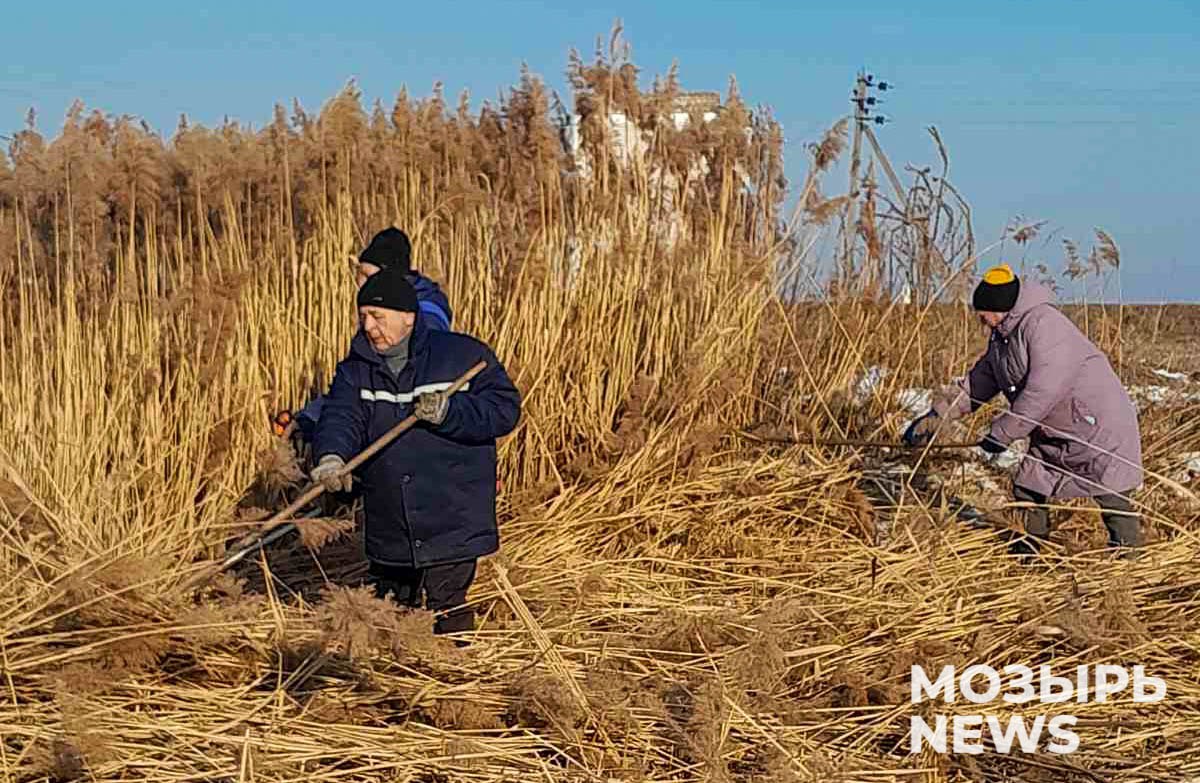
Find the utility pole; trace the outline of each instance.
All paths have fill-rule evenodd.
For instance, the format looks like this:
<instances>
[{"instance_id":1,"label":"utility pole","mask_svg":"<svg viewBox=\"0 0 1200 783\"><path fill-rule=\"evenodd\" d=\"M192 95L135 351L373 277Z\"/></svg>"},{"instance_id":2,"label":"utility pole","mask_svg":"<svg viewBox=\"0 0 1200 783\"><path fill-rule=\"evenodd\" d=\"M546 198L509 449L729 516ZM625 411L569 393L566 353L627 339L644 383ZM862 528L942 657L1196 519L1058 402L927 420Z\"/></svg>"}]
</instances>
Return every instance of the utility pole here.
<instances>
[{"instance_id":1,"label":"utility pole","mask_svg":"<svg viewBox=\"0 0 1200 783\"><path fill-rule=\"evenodd\" d=\"M854 272L853 249L856 241L855 216L856 199L861 153L864 109L867 96L867 82L864 73L860 71L856 78L855 89L851 101L855 108L852 150L849 175L848 197L843 238L842 273L844 283L848 285Z\"/></svg>"},{"instance_id":2,"label":"utility pole","mask_svg":"<svg viewBox=\"0 0 1200 783\"><path fill-rule=\"evenodd\" d=\"M884 81L877 82L872 74L860 70L857 75L851 101L854 108L854 127L847 202L843 240L842 273L847 284L854 272L853 250L856 240L856 209L863 136L868 134L874 150L881 152L868 123L881 125L887 122L887 117L873 113L874 107L881 101L868 93L873 87L885 92L893 86ZM888 163L882 160L895 188L897 181Z\"/></svg>"},{"instance_id":3,"label":"utility pole","mask_svg":"<svg viewBox=\"0 0 1200 783\"><path fill-rule=\"evenodd\" d=\"M865 127L864 132L873 149L876 158L883 168L892 186L899 203L907 211L907 196L888 158L882 149L872 129Z\"/></svg>"}]
</instances>

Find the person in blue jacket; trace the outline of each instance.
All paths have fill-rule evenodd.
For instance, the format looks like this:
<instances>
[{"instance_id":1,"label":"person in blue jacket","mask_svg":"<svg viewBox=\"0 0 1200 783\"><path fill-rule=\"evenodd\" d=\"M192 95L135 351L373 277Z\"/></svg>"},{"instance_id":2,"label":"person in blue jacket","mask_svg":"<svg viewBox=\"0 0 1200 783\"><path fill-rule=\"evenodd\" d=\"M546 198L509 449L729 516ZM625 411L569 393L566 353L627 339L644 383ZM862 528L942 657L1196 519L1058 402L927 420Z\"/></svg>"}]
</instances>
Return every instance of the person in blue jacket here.
<instances>
[{"instance_id":1,"label":"person in blue jacket","mask_svg":"<svg viewBox=\"0 0 1200 783\"><path fill-rule=\"evenodd\" d=\"M331 491L349 491L353 477L359 480L365 519L365 540L370 579L379 598L392 594L400 604L419 608L423 594L426 607L439 615L434 628L438 634L474 629L474 612L463 605L475 575L477 559L500 548L496 516L496 440L514 430L520 417L521 396L489 346L467 335L431 328L419 314L419 299L401 268L391 266L367 278L357 295L361 328L353 340L349 355L338 364L314 437L312 479ZM343 473L346 462L412 413L419 423L350 473ZM487 366L456 394L447 394L448 386L482 359Z\"/></svg>"},{"instance_id":2,"label":"person in blue jacket","mask_svg":"<svg viewBox=\"0 0 1200 783\"><path fill-rule=\"evenodd\" d=\"M452 327L453 313L448 300L438 284L412 267L412 254L411 243L406 232L389 226L377 233L358 257L356 268L356 281L360 289L366 280L383 269L399 268L416 291L420 316L430 330L448 330ZM295 424L293 431L301 448L310 443L324 406L324 397L318 394L300 409L294 418ZM287 422L293 419L289 411L276 414L276 433L282 434Z\"/></svg>"},{"instance_id":3,"label":"person in blue jacket","mask_svg":"<svg viewBox=\"0 0 1200 783\"><path fill-rule=\"evenodd\" d=\"M412 268L412 252L410 240L404 231L389 226L375 235L367 247L359 254L356 275L359 288L371 276L385 268L398 267L405 273L407 281L413 285L417 295L419 311L432 329L450 330L453 315L447 298L442 292L437 283Z\"/></svg>"}]
</instances>

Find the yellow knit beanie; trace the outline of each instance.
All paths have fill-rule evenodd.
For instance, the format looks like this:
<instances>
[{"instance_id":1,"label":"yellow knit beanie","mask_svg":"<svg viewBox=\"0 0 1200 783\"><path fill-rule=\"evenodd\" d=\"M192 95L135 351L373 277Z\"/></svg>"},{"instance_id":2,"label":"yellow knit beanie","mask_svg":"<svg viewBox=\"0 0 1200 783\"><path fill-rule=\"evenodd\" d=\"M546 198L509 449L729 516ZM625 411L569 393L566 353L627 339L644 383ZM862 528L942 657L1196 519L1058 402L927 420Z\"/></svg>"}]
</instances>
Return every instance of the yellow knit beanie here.
<instances>
[{"instance_id":1,"label":"yellow knit beanie","mask_svg":"<svg viewBox=\"0 0 1200 783\"><path fill-rule=\"evenodd\" d=\"M1019 294L1020 282L1008 264L1000 264L986 271L973 296L973 308L978 311L1007 313L1015 306Z\"/></svg>"}]
</instances>

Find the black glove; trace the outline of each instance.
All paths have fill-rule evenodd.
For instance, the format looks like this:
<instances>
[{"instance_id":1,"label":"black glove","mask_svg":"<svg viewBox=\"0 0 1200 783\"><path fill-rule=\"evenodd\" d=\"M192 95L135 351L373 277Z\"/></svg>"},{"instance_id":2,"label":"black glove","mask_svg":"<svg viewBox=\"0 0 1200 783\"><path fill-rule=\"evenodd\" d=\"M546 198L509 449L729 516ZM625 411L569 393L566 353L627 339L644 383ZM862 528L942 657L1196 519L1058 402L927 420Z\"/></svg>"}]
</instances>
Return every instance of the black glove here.
<instances>
[{"instance_id":1,"label":"black glove","mask_svg":"<svg viewBox=\"0 0 1200 783\"><path fill-rule=\"evenodd\" d=\"M989 454L994 455L1003 454L1008 447L996 440L989 434L979 442L978 447Z\"/></svg>"},{"instance_id":2,"label":"black glove","mask_svg":"<svg viewBox=\"0 0 1200 783\"><path fill-rule=\"evenodd\" d=\"M932 436L937 430L940 424L936 411L932 410L913 421L902 436L903 442L910 446L922 446L929 442Z\"/></svg>"}]
</instances>

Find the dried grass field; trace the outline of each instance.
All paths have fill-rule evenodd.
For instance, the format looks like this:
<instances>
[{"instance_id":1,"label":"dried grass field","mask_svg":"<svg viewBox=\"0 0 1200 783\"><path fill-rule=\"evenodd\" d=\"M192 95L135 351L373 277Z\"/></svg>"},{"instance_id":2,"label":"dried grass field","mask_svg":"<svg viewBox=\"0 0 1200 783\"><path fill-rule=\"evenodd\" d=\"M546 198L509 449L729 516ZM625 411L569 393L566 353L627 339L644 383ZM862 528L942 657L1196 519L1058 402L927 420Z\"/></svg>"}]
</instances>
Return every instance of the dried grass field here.
<instances>
[{"instance_id":1,"label":"dried grass field","mask_svg":"<svg viewBox=\"0 0 1200 783\"><path fill-rule=\"evenodd\" d=\"M746 108L732 91L718 120L677 128L657 122L678 89L672 77L640 92L632 65L606 57L571 65L587 167L563 151L547 90L529 74L498 104L473 112L435 97L367 108L350 88L313 115L296 105L262 130L181 125L168 144L133 122L73 108L56 138L20 132L0 170L0 770L4 781L1080 781L1200 781L1200 488L1184 457L1200 450L1196 315L1188 309L1093 307L1071 311L1141 394L1148 481L1137 494L1150 544L1136 561L1108 558L1098 515L1081 504L1060 511L1055 550L1037 565L1016 563L993 530L968 527L952 515L956 497L992 510L995 525L1006 525L1004 474L967 458L773 442L762 434L895 440L911 414L904 400L966 369L985 341L970 313L955 303L892 305L871 292L901 250L934 288L962 286L952 267L970 257L960 230L894 222L869 191L859 201L850 274L833 287L815 282L806 236L837 230L846 202L822 176L847 143L844 123L816 142L797 214L785 213L781 130L769 115ZM432 635L429 616L402 613L363 589L358 537L331 519L272 545L196 593L183 581L306 485L289 451L269 432L268 417L323 387L355 328L349 258L381 227L395 223L413 236L415 265L444 286L460 329L492 344L524 394L522 424L501 443L500 554L484 562L471 594L481 625L464 648ZM951 715L979 711L975 704L911 705L909 666L1008 665L1140 664L1168 685L1164 701L1071 704L1081 745L1075 754L909 754L909 716L934 706ZM617 108L650 131L646 149L625 159L611 150L605 120ZM773 295L781 278L806 295L800 305ZM994 708L1033 716L1044 707ZM977 435L990 414L969 421Z\"/></svg>"}]
</instances>

